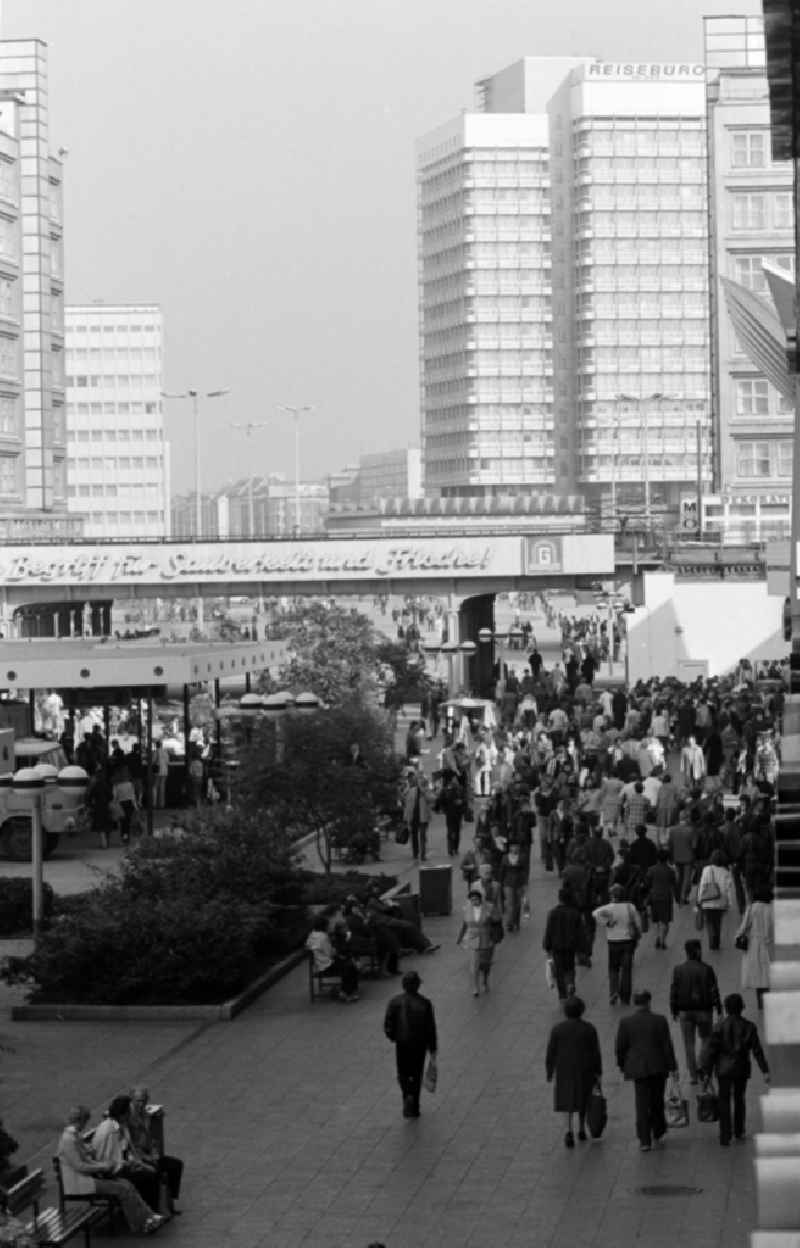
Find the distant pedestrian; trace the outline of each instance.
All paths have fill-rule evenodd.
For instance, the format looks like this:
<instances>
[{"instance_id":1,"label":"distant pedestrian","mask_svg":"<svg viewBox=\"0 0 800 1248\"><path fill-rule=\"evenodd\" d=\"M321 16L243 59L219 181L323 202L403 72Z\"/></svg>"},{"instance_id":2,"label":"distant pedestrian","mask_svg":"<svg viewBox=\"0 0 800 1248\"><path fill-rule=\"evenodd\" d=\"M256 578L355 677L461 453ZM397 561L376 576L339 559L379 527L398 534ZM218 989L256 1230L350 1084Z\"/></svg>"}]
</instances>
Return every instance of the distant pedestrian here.
<instances>
[{"instance_id":1,"label":"distant pedestrian","mask_svg":"<svg viewBox=\"0 0 800 1248\"><path fill-rule=\"evenodd\" d=\"M566 1131L564 1141L567 1148L574 1148L573 1117L578 1114L578 1140L586 1141L585 1119L593 1089L602 1076L602 1060L597 1031L593 1025L582 1018L586 1007L580 998L572 996L564 1004L565 1019L554 1026L550 1034L546 1054L546 1072L548 1083L555 1078L554 1110L565 1115Z\"/></svg>"},{"instance_id":2,"label":"distant pedestrian","mask_svg":"<svg viewBox=\"0 0 800 1248\"><path fill-rule=\"evenodd\" d=\"M465 947L470 955L470 978L473 996L479 996L482 984L484 991L489 992L489 979L493 961L495 943L492 926L495 919L495 905L486 898L480 886L476 884L470 886L467 901L463 908L462 925L456 943Z\"/></svg>"},{"instance_id":3,"label":"distant pedestrian","mask_svg":"<svg viewBox=\"0 0 800 1248\"><path fill-rule=\"evenodd\" d=\"M578 953L582 951L585 932L582 915L575 905L571 894L562 888L559 893L558 904L549 911L546 920L543 947L553 961L553 970L559 999L563 1001L574 993L576 958Z\"/></svg>"},{"instance_id":4,"label":"distant pedestrian","mask_svg":"<svg viewBox=\"0 0 800 1248\"><path fill-rule=\"evenodd\" d=\"M702 946L700 940L693 938L685 942L686 960L674 968L670 988L670 1012L674 1020L679 1022L684 1044L687 1070L692 1085L698 1082L698 1062L696 1042L697 1036L704 1043L711 1034L714 1010L721 1015L722 1007L716 974L711 966L702 961Z\"/></svg>"},{"instance_id":5,"label":"distant pedestrian","mask_svg":"<svg viewBox=\"0 0 800 1248\"><path fill-rule=\"evenodd\" d=\"M716 1073L719 1091L719 1141L722 1146L730 1145L732 1133L738 1141L745 1138L745 1098L746 1086L751 1073L751 1055L759 1065L768 1086L770 1082L769 1068L760 1041L756 1025L743 1016L744 1003L740 994L734 993L726 996L724 1003L726 1017L714 1028L703 1058L703 1075L707 1078Z\"/></svg>"},{"instance_id":6,"label":"distant pedestrian","mask_svg":"<svg viewBox=\"0 0 800 1248\"><path fill-rule=\"evenodd\" d=\"M635 1013L620 1020L616 1040L616 1061L625 1078L635 1083L636 1131L641 1152L649 1152L654 1144L658 1145L666 1132L664 1105L666 1079L669 1074L677 1074L677 1063L666 1017L651 1012L651 993L645 989L634 994Z\"/></svg>"},{"instance_id":7,"label":"distant pedestrian","mask_svg":"<svg viewBox=\"0 0 800 1248\"><path fill-rule=\"evenodd\" d=\"M668 845L672 861L675 867L677 876L676 887L678 905L687 905L691 886L698 839L697 827L691 823L688 808L684 808L678 814L677 823L670 827Z\"/></svg>"},{"instance_id":8,"label":"distant pedestrian","mask_svg":"<svg viewBox=\"0 0 800 1248\"><path fill-rule=\"evenodd\" d=\"M725 856L721 850L715 850L711 856L710 862L703 868L698 885L697 896L697 904L708 932L710 951L717 951L720 947L722 922L728 909L734 906L735 898L734 888L731 873L725 865Z\"/></svg>"},{"instance_id":9,"label":"distant pedestrian","mask_svg":"<svg viewBox=\"0 0 800 1248\"><path fill-rule=\"evenodd\" d=\"M754 892L752 901L747 907L735 937L745 937L747 946L743 954L741 972L741 988L746 989L755 989L759 1011L763 1009L763 999L770 986L770 966L774 936L771 890L760 888Z\"/></svg>"},{"instance_id":10,"label":"distant pedestrian","mask_svg":"<svg viewBox=\"0 0 800 1248\"><path fill-rule=\"evenodd\" d=\"M411 841L414 862L427 860L427 835L432 803L427 778L424 773L416 768L409 768L407 788L404 801L404 819Z\"/></svg>"},{"instance_id":11,"label":"distant pedestrian","mask_svg":"<svg viewBox=\"0 0 800 1248\"><path fill-rule=\"evenodd\" d=\"M655 948L665 950L667 947L666 942L669 928L673 915L673 903L676 886L676 877L673 869L669 862L669 852L661 848L658 852L658 862L649 868L646 874L647 899L653 924L656 931Z\"/></svg>"},{"instance_id":12,"label":"distant pedestrian","mask_svg":"<svg viewBox=\"0 0 800 1248\"><path fill-rule=\"evenodd\" d=\"M420 1093L426 1057L429 1053L435 1063L438 1050L436 1023L432 1003L418 991L422 980L415 970L403 974L402 983L403 992L389 1000L384 1021L384 1033L395 1046L398 1082L400 1086L403 1102L403 1117L417 1119L420 1115Z\"/></svg>"},{"instance_id":13,"label":"distant pedestrian","mask_svg":"<svg viewBox=\"0 0 800 1248\"><path fill-rule=\"evenodd\" d=\"M642 933L641 923L637 909L631 902L625 900L625 888L618 883L611 886L609 904L595 909L592 916L595 922L604 926L606 930L608 950L609 999L612 1005L621 1000L624 1005L630 1004L632 987L632 969L635 950Z\"/></svg>"}]
</instances>

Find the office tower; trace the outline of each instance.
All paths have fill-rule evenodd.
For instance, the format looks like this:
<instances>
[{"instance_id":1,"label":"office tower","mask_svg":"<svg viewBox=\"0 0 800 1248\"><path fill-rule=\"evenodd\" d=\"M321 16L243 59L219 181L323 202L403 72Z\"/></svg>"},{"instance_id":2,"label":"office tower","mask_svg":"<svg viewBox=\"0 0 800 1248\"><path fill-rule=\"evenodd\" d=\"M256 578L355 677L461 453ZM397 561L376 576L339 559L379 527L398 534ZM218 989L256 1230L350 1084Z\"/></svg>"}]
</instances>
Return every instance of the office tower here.
<instances>
[{"instance_id":1,"label":"office tower","mask_svg":"<svg viewBox=\"0 0 800 1248\"><path fill-rule=\"evenodd\" d=\"M699 420L703 479L710 478L707 306L707 248L703 66L687 64L615 64L575 58L527 58L478 84L480 111L463 115L422 140L418 156L423 460L426 493L499 495L534 489L677 509L681 494L697 481L697 424Z\"/></svg>"},{"instance_id":2,"label":"office tower","mask_svg":"<svg viewBox=\"0 0 800 1248\"><path fill-rule=\"evenodd\" d=\"M788 520L792 465L793 406L790 399L781 395L749 359L735 333L725 295L726 280L741 284L772 306L762 266L764 262L794 271L794 218L791 162L771 161L770 113L762 18L758 16L706 17L704 25L708 107L711 286L712 400L717 433L716 464L720 493L718 510L744 537L756 539L777 531Z\"/></svg>"},{"instance_id":3,"label":"office tower","mask_svg":"<svg viewBox=\"0 0 800 1248\"><path fill-rule=\"evenodd\" d=\"M70 509L85 515L85 534L92 537L155 538L170 536L169 445L165 442L162 412L162 313L157 305L111 305L95 304L66 307L68 470L68 501Z\"/></svg>"},{"instance_id":4,"label":"office tower","mask_svg":"<svg viewBox=\"0 0 800 1248\"><path fill-rule=\"evenodd\" d=\"M64 537L81 533L80 517L67 517L65 469L62 180L62 162L50 153L46 45L37 40L0 41L0 535L10 538Z\"/></svg>"}]
</instances>

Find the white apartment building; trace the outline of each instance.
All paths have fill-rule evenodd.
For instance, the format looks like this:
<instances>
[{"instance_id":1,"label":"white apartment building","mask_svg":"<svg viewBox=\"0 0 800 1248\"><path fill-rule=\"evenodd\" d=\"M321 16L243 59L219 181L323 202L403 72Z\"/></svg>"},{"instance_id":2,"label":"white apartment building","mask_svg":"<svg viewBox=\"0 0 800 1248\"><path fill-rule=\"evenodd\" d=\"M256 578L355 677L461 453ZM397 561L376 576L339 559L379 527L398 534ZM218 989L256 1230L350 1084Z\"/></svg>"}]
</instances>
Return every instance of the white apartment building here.
<instances>
[{"instance_id":1,"label":"white apartment building","mask_svg":"<svg viewBox=\"0 0 800 1248\"><path fill-rule=\"evenodd\" d=\"M708 378L705 96L702 64L615 64L575 58L526 58L478 84L480 111L464 114L421 140L418 148L422 442L426 493L494 495L538 488L625 501L626 496L674 507L697 474L697 425L700 421L700 467L707 482L711 471Z\"/></svg>"},{"instance_id":2,"label":"white apartment building","mask_svg":"<svg viewBox=\"0 0 800 1248\"><path fill-rule=\"evenodd\" d=\"M707 76L710 177L712 400L717 435L715 452L720 511L738 517L743 534L765 536L788 522L792 467L793 406L751 362L734 330L724 293L725 278L740 283L772 307L762 264L766 262L794 271L794 218L791 162L771 161L770 112L762 17L758 16L706 17L704 27Z\"/></svg>"},{"instance_id":3,"label":"white apartment building","mask_svg":"<svg viewBox=\"0 0 800 1248\"><path fill-rule=\"evenodd\" d=\"M67 517L64 400L64 345L62 183L62 162L50 153L48 103L47 46L39 40L0 41L0 535L11 538L64 537L80 533L80 519Z\"/></svg>"},{"instance_id":4,"label":"white apartment building","mask_svg":"<svg viewBox=\"0 0 800 1248\"><path fill-rule=\"evenodd\" d=\"M66 308L68 508L85 516L85 536L107 538L160 538L170 534L169 477L169 444L165 441L162 410L163 321L158 305L108 305L96 303Z\"/></svg>"}]
</instances>

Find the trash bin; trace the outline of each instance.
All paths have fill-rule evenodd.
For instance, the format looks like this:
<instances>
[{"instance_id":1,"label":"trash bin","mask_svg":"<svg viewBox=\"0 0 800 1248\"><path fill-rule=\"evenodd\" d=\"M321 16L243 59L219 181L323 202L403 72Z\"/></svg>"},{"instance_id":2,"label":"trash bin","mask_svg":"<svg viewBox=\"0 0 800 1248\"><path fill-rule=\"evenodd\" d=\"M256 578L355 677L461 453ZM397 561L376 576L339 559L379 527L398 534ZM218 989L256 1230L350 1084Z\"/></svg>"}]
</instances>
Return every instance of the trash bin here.
<instances>
[{"instance_id":1,"label":"trash bin","mask_svg":"<svg viewBox=\"0 0 800 1248\"><path fill-rule=\"evenodd\" d=\"M444 864L439 866L431 866L421 867L419 871L419 896L422 916L449 916L452 912L452 864Z\"/></svg>"}]
</instances>

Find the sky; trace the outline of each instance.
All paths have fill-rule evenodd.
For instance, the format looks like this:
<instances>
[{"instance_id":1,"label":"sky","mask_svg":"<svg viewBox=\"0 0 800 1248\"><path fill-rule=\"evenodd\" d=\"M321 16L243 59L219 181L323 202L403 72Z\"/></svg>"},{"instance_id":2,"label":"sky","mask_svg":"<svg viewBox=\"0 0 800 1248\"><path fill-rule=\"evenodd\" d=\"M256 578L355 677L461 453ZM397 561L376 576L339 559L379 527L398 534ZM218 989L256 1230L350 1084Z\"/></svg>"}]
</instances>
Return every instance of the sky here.
<instances>
[{"instance_id":1,"label":"sky","mask_svg":"<svg viewBox=\"0 0 800 1248\"><path fill-rule=\"evenodd\" d=\"M294 474L293 422L277 405L312 406L301 422L301 476L319 479L368 452L419 443L415 145L417 137L473 104L473 82L525 55L586 55L608 60L702 60L702 14L760 12L758 0L565 0L550 5L540 0L312 0L291 4L252 0L0 0L3 38L39 37L49 45L50 150L65 147L65 258L66 302L158 302L165 314L165 389L230 389L229 396L204 402L200 412L202 482L215 487L249 472ZM193 453L189 405L167 402L174 490L193 486ZM268 426L247 437L230 425L249 422Z\"/></svg>"}]
</instances>

